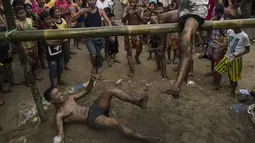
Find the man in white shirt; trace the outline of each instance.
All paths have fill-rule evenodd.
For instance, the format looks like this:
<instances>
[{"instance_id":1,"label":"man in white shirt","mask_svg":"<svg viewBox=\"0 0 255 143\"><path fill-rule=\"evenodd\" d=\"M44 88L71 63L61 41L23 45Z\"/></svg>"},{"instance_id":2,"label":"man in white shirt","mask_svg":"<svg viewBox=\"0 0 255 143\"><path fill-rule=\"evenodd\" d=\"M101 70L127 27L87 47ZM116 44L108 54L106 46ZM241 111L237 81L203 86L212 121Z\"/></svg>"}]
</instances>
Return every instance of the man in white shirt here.
<instances>
[{"instance_id":1,"label":"man in white shirt","mask_svg":"<svg viewBox=\"0 0 255 143\"><path fill-rule=\"evenodd\" d=\"M243 64L242 61L242 56L250 52L250 43L248 35L243 31L239 28L234 28L236 29L231 29L227 30L227 33L228 43L225 43L228 47L227 51L224 57L216 66L214 70L215 70L214 77L215 75L215 82L216 86L215 90L219 90L220 88L221 74L225 73L229 73L228 74L230 81L231 87L231 91L230 95L235 97L235 92L238 85L238 81L241 79L242 69Z\"/></svg>"}]
</instances>

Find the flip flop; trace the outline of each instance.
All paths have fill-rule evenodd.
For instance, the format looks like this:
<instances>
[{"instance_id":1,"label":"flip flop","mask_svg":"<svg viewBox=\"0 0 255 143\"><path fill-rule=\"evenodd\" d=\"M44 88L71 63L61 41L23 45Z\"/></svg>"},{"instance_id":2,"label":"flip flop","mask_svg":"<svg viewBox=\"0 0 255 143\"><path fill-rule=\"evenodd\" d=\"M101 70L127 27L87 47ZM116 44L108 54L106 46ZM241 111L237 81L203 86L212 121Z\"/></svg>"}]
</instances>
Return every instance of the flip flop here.
<instances>
[{"instance_id":1,"label":"flip flop","mask_svg":"<svg viewBox=\"0 0 255 143\"><path fill-rule=\"evenodd\" d=\"M38 81L42 81L44 79L41 77L36 77L37 82Z\"/></svg>"},{"instance_id":2,"label":"flip flop","mask_svg":"<svg viewBox=\"0 0 255 143\"><path fill-rule=\"evenodd\" d=\"M117 60L112 61L116 63L121 63L121 61Z\"/></svg>"}]
</instances>

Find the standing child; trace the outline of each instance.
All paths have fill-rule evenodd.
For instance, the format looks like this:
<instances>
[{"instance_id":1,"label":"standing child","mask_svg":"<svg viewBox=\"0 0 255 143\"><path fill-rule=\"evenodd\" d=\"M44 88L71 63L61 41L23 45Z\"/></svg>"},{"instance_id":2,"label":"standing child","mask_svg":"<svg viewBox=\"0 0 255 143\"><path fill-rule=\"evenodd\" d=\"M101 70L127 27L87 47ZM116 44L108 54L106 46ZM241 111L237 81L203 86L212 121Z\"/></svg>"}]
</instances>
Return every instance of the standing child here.
<instances>
[{"instance_id":1,"label":"standing child","mask_svg":"<svg viewBox=\"0 0 255 143\"><path fill-rule=\"evenodd\" d=\"M29 41L27 42L22 42L21 45L23 49L24 49L31 67L32 73L35 79L39 81L44 80L36 74L36 70L39 66L39 60L38 56L37 45L35 41ZM36 28L34 28L32 23L32 19L26 17L26 12L23 6L17 6L15 9L16 16L17 18L16 23L19 30L33 30ZM27 84L29 86L30 86L28 82ZM27 77L24 78L27 79Z\"/></svg>"},{"instance_id":2,"label":"standing child","mask_svg":"<svg viewBox=\"0 0 255 143\"><path fill-rule=\"evenodd\" d=\"M207 52L208 57L211 61L211 70L210 72L205 74L205 76L210 76L214 73L215 62L218 61L222 60L218 58L224 58L219 56L220 54L220 49L223 45L224 41L223 42L225 35L223 30L212 30L211 35L210 33L211 37L210 40L208 44ZM224 20L223 16L224 12L224 6L221 4L220 4L215 7L215 16L210 20L213 21L220 21Z\"/></svg>"},{"instance_id":3,"label":"standing child","mask_svg":"<svg viewBox=\"0 0 255 143\"><path fill-rule=\"evenodd\" d=\"M40 20L39 15L42 11L33 12L32 9L32 5L28 3L27 3L23 5L25 6L24 7L26 11L27 15L27 17L32 19L33 23L33 27L36 27L37 29L41 29L42 26L43 28L42 22ZM45 49L43 44L45 43L41 40L37 41L37 45L39 58L42 68L46 69L45 55L44 50ZM40 2L38 2L39 4L40 6Z\"/></svg>"},{"instance_id":4,"label":"standing child","mask_svg":"<svg viewBox=\"0 0 255 143\"><path fill-rule=\"evenodd\" d=\"M119 45L118 41L118 37L116 37L118 36L114 37L114 41L109 38L106 38L106 41L105 41L108 45L108 67L112 67L112 62L117 63L121 63L120 61L116 59L116 55L119 51L118 49ZM116 21L112 21L115 19L115 15L113 13L109 13L108 16L109 20L110 19L113 26L119 26L114 22Z\"/></svg>"},{"instance_id":5,"label":"standing child","mask_svg":"<svg viewBox=\"0 0 255 143\"><path fill-rule=\"evenodd\" d=\"M135 59L137 64L141 64L139 57L142 51L142 42L143 38L141 34L136 34L138 35L131 35L125 36L125 46L127 53L127 57L130 69L128 76L131 77L134 75L135 70L132 53L133 49L137 50L136 51ZM124 23L126 25L140 25L144 23L144 19L142 18L143 12L143 8L139 7L137 7L138 1L139 0L129 0L128 2L129 6L125 7L124 12L122 18L122 23Z\"/></svg>"},{"instance_id":6,"label":"standing child","mask_svg":"<svg viewBox=\"0 0 255 143\"><path fill-rule=\"evenodd\" d=\"M177 64L176 60L175 62L176 58L177 50L180 45L179 42L179 33L170 33L172 34L168 34L168 39L169 39L168 43L167 52L168 59L167 64L172 64L170 63ZM173 51L173 59L171 59L171 51Z\"/></svg>"},{"instance_id":7,"label":"standing child","mask_svg":"<svg viewBox=\"0 0 255 143\"><path fill-rule=\"evenodd\" d=\"M219 90L220 88L221 74L225 73L227 72L229 77L231 86L231 90L230 95L235 96L235 92L238 85L238 82L241 78L243 61L242 63L242 56L250 52L250 43L248 35L239 27L240 28L236 28L227 30L228 45L228 49L223 59L218 63L214 69L215 71L215 78L216 86L215 90ZM236 19L240 19L238 16L234 18Z\"/></svg>"},{"instance_id":8,"label":"standing child","mask_svg":"<svg viewBox=\"0 0 255 143\"><path fill-rule=\"evenodd\" d=\"M49 73L49 77L51 84L52 87L56 86L55 85L55 80L57 77L57 84L62 85L66 85L66 83L62 81L61 77L64 67L64 61L63 57L62 46L63 40L47 40L45 44L46 52L46 60L48 61ZM40 18L44 25L44 28L47 29L58 29L53 23L50 15L49 12L45 11L41 13Z\"/></svg>"},{"instance_id":9,"label":"standing child","mask_svg":"<svg viewBox=\"0 0 255 143\"><path fill-rule=\"evenodd\" d=\"M53 23L57 26L58 29L66 29L70 27L68 25L64 18L61 18L61 13L59 9L60 8L54 7L53 6L50 10L50 14L53 19ZM71 69L68 65L69 62L71 57L70 54L70 44L68 39L67 39L62 43L63 45L63 52L64 56L65 68L67 70L71 70Z\"/></svg>"},{"instance_id":10,"label":"standing child","mask_svg":"<svg viewBox=\"0 0 255 143\"><path fill-rule=\"evenodd\" d=\"M150 20L152 16L156 16L156 14L155 10L156 4L154 2L150 2L147 7L148 8L145 8L143 16L144 22L144 24L150 24ZM143 34L143 41L144 43L142 44L149 44L151 39L150 36L150 34ZM150 54L148 58L146 59L149 60L151 59L151 52L149 52Z\"/></svg>"},{"instance_id":11,"label":"standing child","mask_svg":"<svg viewBox=\"0 0 255 143\"><path fill-rule=\"evenodd\" d=\"M31 18L32 19L33 27L39 28L39 24L38 17L37 13L32 11L32 5L28 3L25 3L24 6L26 13L27 18Z\"/></svg>"}]
</instances>

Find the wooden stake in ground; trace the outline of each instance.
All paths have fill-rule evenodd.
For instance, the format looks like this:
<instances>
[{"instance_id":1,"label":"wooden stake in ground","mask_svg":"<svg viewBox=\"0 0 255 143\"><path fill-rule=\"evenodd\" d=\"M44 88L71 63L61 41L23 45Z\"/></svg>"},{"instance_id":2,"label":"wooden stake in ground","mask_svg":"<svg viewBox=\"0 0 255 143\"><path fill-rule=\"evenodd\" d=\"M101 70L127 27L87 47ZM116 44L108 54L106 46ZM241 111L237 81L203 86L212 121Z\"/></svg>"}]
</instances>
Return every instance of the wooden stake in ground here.
<instances>
[{"instance_id":1,"label":"wooden stake in ground","mask_svg":"<svg viewBox=\"0 0 255 143\"><path fill-rule=\"evenodd\" d=\"M39 91L37 87L36 82L31 71L31 68L24 50L21 46L21 42L20 41L17 41L13 42L15 50L17 53L19 57L21 63L24 70L25 77L29 84L31 84L31 92L34 98L35 103L38 111L39 116L42 122L43 122L47 119L45 119L45 115L42 103L42 98L39 93ZM4 9L4 13L7 19L8 31L11 31L15 29L16 27L12 7L10 1L11 0L5 0L3 1ZM9 38L7 37L6 37L7 39ZM8 37L8 34L7 35Z\"/></svg>"}]
</instances>

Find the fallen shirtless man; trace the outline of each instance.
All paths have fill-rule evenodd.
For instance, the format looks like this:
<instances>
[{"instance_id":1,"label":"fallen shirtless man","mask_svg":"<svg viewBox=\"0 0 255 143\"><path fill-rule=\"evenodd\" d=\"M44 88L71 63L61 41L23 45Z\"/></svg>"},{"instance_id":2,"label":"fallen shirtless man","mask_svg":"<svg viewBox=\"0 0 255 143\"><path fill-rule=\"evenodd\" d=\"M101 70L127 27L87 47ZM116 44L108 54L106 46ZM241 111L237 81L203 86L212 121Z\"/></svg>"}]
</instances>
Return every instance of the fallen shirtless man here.
<instances>
[{"instance_id":1,"label":"fallen shirtless man","mask_svg":"<svg viewBox=\"0 0 255 143\"><path fill-rule=\"evenodd\" d=\"M64 134L63 123L82 123L87 124L90 128L105 129L113 129L117 130L127 136L132 138L150 143L159 143L161 139L149 136L144 136L128 128L119 121L113 118L109 117L110 105L113 96L123 101L131 103L138 106L142 109L145 109L147 102L149 98L147 95L143 96L140 100L134 98L119 89L115 88L107 88L104 92L99 98L95 100L91 107L82 106L76 103L76 100L80 99L92 91L94 84L94 78L92 77L88 84L83 84L84 88L81 91L70 96L65 100L62 92L56 88L52 87L48 88L44 93L45 99L54 105L57 111L55 117L57 128L57 135L54 139L54 141L60 142L64 140Z\"/></svg>"}]
</instances>

